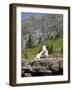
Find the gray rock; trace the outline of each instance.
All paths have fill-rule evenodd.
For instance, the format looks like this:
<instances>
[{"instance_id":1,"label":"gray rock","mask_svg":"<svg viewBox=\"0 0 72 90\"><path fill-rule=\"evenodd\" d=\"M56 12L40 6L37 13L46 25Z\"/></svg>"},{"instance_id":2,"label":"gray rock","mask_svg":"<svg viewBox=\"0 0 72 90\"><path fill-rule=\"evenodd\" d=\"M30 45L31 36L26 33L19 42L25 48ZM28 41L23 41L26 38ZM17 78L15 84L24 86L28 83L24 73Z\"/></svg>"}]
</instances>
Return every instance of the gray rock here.
<instances>
[{"instance_id":1,"label":"gray rock","mask_svg":"<svg viewBox=\"0 0 72 90\"><path fill-rule=\"evenodd\" d=\"M31 73L25 73L25 77L31 77L32 76Z\"/></svg>"},{"instance_id":2,"label":"gray rock","mask_svg":"<svg viewBox=\"0 0 72 90\"><path fill-rule=\"evenodd\" d=\"M23 77L26 76L24 77L28 76L26 77L31 76L41 76L54 75L62 75L63 73L63 59L61 58L49 58L45 60L33 61L31 61L26 63L26 61L22 62L23 66L22 64L22 75ZM23 63L24 63L24 64L23 65Z\"/></svg>"}]
</instances>

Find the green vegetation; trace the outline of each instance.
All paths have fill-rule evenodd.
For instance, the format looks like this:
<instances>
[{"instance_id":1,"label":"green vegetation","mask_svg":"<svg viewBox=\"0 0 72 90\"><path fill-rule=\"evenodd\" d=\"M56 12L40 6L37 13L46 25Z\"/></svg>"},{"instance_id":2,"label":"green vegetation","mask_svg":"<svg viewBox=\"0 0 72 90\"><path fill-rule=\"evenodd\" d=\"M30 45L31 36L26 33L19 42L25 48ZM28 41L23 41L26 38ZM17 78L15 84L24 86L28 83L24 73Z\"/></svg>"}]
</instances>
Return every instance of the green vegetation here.
<instances>
[{"instance_id":1,"label":"green vegetation","mask_svg":"<svg viewBox=\"0 0 72 90\"><path fill-rule=\"evenodd\" d=\"M49 52L47 53L52 54L53 52L53 45L51 44L48 50Z\"/></svg>"},{"instance_id":2,"label":"green vegetation","mask_svg":"<svg viewBox=\"0 0 72 90\"><path fill-rule=\"evenodd\" d=\"M34 59L34 58L39 51L41 51L41 47L39 45L38 47L30 48L26 48L23 50L22 51L22 58L28 59L31 60L29 59Z\"/></svg>"},{"instance_id":3,"label":"green vegetation","mask_svg":"<svg viewBox=\"0 0 72 90\"><path fill-rule=\"evenodd\" d=\"M63 46L61 49L61 54L63 54Z\"/></svg>"},{"instance_id":4,"label":"green vegetation","mask_svg":"<svg viewBox=\"0 0 72 90\"><path fill-rule=\"evenodd\" d=\"M46 45L47 48L50 56L56 57L57 56L62 56L63 54L63 38L60 37L56 39L51 39L47 40L49 39L43 41L42 43L41 38L37 46L33 47L32 48L32 44L33 44L31 40L31 36L29 36L28 45L25 46L28 48L22 49L22 58L24 58L28 60L33 60L37 54L38 52L42 50L42 46L45 45ZM29 42L30 42L30 43L29 44Z\"/></svg>"}]
</instances>

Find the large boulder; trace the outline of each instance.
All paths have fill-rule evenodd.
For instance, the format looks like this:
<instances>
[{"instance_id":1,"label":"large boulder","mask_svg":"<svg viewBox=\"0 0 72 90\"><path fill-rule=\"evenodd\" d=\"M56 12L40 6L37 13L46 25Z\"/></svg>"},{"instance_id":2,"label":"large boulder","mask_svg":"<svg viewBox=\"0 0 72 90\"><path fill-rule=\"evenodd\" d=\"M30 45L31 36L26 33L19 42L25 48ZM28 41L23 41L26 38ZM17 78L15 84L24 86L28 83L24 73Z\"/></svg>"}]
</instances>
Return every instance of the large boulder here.
<instances>
[{"instance_id":1,"label":"large boulder","mask_svg":"<svg viewBox=\"0 0 72 90\"><path fill-rule=\"evenodd\" d=\"M55 75L63 75L63 58L50 58L46 59L37 61L28 61L30 62L24 61L22 63L22 75L23 77L26 76L24 77L37 76L42 76Z\"/></svg>"}]
</instances>

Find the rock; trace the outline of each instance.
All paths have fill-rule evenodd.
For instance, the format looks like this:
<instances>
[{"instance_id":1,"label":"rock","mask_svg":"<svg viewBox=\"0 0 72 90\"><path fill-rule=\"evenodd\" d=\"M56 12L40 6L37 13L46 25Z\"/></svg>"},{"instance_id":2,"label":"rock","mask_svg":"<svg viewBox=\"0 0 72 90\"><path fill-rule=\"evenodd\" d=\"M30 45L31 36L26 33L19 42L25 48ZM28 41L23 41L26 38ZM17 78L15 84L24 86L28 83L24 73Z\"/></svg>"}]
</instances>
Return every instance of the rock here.
<instances>
[{"instance_id":1,"label":"rock","mask_svg":"<svg viewBox=\"0 0 72 90\"><path fill-rule=\"evenodd\" d=\"M41 62L39 61L34 61L30 64L33 66L38 67L36 66L41 66Z\"/></svg>"},{"instance_id":2,"label":"rock","mask_svg":"<svg viewBox=\"0 0 72 90\"><path fill-rule=\"evenodd\" d=\"M22 69L23 70L26 72L31 72L32 71L32 67L29 65L25 65L27 66L23 66Z\"/></svg>"},{"instance_id":3,"label":"rock","mask_svg":"<svg viewBox=\"0 0 72 90\"><path fill-rule=\"evenodd\" d=\"M50 58L46 59L37 61L32 61L28 62L24 61L22 63L22 77L25 77L28 76L26 77L31 76L42 76L55 75L63 75L63 59L61 58Z\"/></svg>"},{"instance_id":4,"label":"rock","mask_svg":"<svg viewBox=\"0 0 72 90\"><path fill-rule=\"evenodd\" d=\"M21 70L21 76L24 77L25 77L25 71L23 70Z\"/></svg>"},{"instance_id":5,"label":"rock","mask_svg":"<svg viewBox=\"0 0 72 90\"><path fill-rule=\"evenodd\" d=\"M56 14L58 15L56 15L52 14L54 15L50 14L47 14L42 17L38 19L38 17L36 20L36 18L32 20L31 17L25 20L22 20L22 44L21 44L23 49L24 48L26 47L26 43L28 39L28 35L31 34L33 43L36 45L37 44L40 37L41 35L42 40L45 40L45 38L51 38L51 37L55 38L57 34L62 35L63 31L63 27L62 29L63 25L63 16L61 15Z\"/></svg>"},{"instance_id":6,"label":"rock","mask_svg":"<svg viewBox=\"0 0 72 90\"><path fill-rule=\"evenodd\" d=\"M31 77L32 76L31 73L25 73L25 77Z\"/></svg>"},{"instance_id":7,"label":"rock","mask_svg":"<svg viewBox=\"0 0 72 90\"><path fill-rule=\"evenodd\" d=\"M44 72L46 70L45 67L39 66L37 67L33 67L32 71L33 70L35 72Z\"/></svg>"},{"instance_id":8,"label":"rock","mask_svg":"<svg viewBox=\"0 0 72 90\"><path fill-rule=\"evenodd\" d=\"M59 64L57 63L58 64L53 64L52 67L53 70L58 71L59 69Z\"/></svg>"},{"instance_id":9,"label":"rock","mask_svg":"<svg viewBox=\"0 0 72 90\"><path fill-rule=\"evenodd\" d=\"M28 63L25 61L23 59L21 63L22 67L27 65Z\"/></svg>"}]
</instances>

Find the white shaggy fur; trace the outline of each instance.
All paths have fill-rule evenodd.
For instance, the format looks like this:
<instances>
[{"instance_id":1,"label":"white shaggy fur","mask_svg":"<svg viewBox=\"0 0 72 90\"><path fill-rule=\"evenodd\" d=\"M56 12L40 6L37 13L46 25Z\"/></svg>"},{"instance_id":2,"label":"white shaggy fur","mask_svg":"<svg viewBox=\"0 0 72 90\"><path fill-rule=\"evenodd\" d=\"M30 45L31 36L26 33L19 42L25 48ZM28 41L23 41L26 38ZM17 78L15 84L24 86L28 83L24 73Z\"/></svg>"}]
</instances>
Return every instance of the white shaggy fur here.
<instances>
[{"instance_id":1,"label":"white shaggy fur","mask_svg":"<svg viewBox=\"0 0 72 90\"><path fill-rule=\"evenodd\" d=\"M42 51L36 55L35 60L39 60L42 56L43 52L44 53L45 57L48 57L48 49L47 51L46 46L43 46L42 49Z\"/></svg>"}]
</instances>

